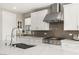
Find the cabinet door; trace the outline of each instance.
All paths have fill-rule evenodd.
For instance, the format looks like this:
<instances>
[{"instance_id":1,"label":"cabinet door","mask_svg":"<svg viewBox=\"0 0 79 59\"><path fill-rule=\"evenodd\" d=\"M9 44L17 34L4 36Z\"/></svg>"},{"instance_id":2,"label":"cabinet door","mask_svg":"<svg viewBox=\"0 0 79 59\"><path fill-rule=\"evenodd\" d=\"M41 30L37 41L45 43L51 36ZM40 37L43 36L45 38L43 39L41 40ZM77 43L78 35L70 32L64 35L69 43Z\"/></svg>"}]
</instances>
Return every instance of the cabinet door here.
<instances>
[{"instance_id":1,"label":"cabinet door","mask_svg":"<svg viewBox=\"0 0 79 59\"><path fill-rule=\"evenodd\" d=\"M48 10L43 10L41 11L35 12L31 14L31 29L34 30L49 30L49 24L44 22L43 22L45 15L46 17L47 11Z\"/></svg>"},{"instance_id":2,"label":"cabinet door","mask_svg":"<svg viewBox=\"0 0 79 59\"><path fill-rule=\"evenodd\" d=\"M77 28L79 31L79 4L77 4Z\"/></svg>"},{"instance_id":3,"label":"cabinet door","mask_svg":"<svg viewBox=\"0 0 79 59\"><path fill-rule=\"evenodd\" d=\"M76 4L67 4L69 5L65 5L64 8L64 30L77 30L77 9Z\"/></svg>"}]
</instances>

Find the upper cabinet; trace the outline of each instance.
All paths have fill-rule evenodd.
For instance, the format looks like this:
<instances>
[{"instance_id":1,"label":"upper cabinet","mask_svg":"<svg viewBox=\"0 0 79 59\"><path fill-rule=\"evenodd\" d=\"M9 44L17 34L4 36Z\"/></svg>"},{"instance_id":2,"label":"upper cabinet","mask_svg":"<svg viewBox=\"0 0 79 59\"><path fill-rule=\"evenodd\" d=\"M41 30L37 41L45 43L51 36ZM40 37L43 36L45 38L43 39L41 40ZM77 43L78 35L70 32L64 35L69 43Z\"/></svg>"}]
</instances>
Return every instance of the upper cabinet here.
<instances>
[{"instance_id":1,"label":"upper cabinet","mask_svg":"<svg viewBox=\"0 0 79 59\"><path fill-rule=\"evenodd\" d=\"M31 13L31 30L49 30L49 24L45 22L43 22L44 18L48 12L48 10L42 10L37 12Z\"/></svg>"},{"instance_id":2,"label":"upper cabinet","mask_svg":"<svg viewBox=\"0 0 79 59\"><path fill-rule=\"evenodd\" d=\"M67 4L69 5L64 5L64 30L78 30L79 28L79 4Z\"/></svg>"}]
</instances>

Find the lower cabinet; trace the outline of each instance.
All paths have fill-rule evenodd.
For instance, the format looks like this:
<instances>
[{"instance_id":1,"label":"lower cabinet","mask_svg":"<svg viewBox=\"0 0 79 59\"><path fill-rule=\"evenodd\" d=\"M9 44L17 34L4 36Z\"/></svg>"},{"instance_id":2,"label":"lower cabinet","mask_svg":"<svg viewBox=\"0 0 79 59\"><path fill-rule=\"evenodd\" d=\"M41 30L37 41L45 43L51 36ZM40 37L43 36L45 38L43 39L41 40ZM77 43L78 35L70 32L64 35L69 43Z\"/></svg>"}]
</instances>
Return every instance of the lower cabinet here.
<instances>
[{"instance_id":1,"label":"lower cabinet","mask_svg":"<svg viewBox=\"0 0 79 59\"><path fill-rule=\"evenodd\" d=\"M66 50L79 53L78 50L79 52L79 41L71 40L62 40L61 43L62 48L65 50Z\"/></svg>"}]
</instances>

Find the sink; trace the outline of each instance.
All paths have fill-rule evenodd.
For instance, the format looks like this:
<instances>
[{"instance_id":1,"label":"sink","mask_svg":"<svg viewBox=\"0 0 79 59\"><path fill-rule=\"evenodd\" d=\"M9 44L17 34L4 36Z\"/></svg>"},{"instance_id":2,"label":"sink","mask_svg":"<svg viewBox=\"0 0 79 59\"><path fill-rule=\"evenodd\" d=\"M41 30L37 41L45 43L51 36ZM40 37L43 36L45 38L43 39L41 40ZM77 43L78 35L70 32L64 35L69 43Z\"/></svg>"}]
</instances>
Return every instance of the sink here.
<instances>
[{"instance_id":1,"label":"sink","mask_svg":"<svg viewBox=\"0 0 79 59\"><path fill-rule=\"evenodd\" d=\"M25 49L30 48L36 46L34 45L29 45L22 43L14 43L16 44L12 44L12 46L16 46L18 48Z\"/></svg>"}]
</instances>

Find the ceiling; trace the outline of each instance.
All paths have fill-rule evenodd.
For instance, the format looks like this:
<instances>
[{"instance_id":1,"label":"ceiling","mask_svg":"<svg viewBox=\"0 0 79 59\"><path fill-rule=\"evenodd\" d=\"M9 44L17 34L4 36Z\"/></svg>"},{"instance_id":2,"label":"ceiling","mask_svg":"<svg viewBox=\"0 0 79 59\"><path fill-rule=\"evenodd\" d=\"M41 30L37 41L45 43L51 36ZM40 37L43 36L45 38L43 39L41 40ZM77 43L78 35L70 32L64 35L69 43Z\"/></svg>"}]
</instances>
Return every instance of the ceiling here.
<instances>
[{"instance_id":1,"label":"ceiling","mask_svg":"<svg viewBox=\"0 0 79 59\"><path fill-rule=\"evenodd\" d=\"M45 7L51 4L49 3L0 3L0 8L14 12L21 13L25 13L38 8Z\"/></svg>"}]
</instances>

